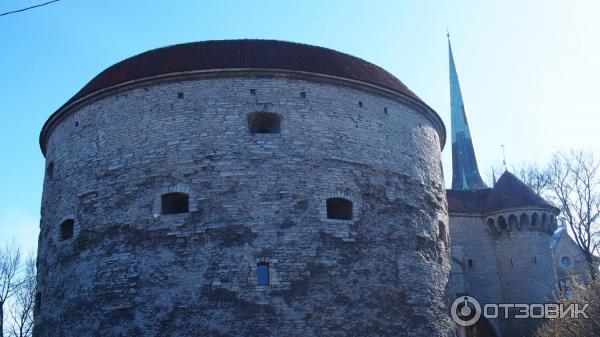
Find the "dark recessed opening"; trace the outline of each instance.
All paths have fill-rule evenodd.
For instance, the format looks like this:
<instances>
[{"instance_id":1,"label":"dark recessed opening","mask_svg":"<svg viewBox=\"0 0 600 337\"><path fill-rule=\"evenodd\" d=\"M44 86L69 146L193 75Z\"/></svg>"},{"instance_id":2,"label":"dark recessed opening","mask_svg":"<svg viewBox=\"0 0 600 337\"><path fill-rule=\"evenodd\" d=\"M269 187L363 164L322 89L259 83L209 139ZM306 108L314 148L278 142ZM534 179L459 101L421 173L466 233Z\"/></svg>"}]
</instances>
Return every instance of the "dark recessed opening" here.
<instances>
[{"instance_id":1,"label":"dark recessed opening","mask_svg":"<svg viewBox=\"0 0 600 337\"><path fill-rule=\"evenodd\" d=\"M77 127L79 126L79 122L77 120L75 123L76 128Z\"/></svg>"},{"instance_id":2,"label":"dark recessed opening","mask_svg":"<svg viewBox=\"0 0 600 337\"><path fill-rule=\"evenodd\" d=\"M512 258L511 257L510 262L511 266L514 266L514 263Z\"/></svg>"},{"instance_id":3,"label":"dark recessed opening","mask_svg":"<svg viewBox=\"0 0 600 337\"><path fill-rule=\"evenodd\" d=\"M468 259L468 265L469 267L473 267L473 260L472 259Z\"/></svg>"},{"instance_id":4,"label":"dark recessed opening","mask_svg":"<svg viewBox=\"0 0 600 337\"><path fill-rule=\"evenodd\" d=\"M50 162L46 168L46 175L48 179L52 179L53 177L54 166L53 162Z\"/></svg>"},{"instance_id":5,"label":"dark recessed opening","mask_svg":"<svg viewBox=\"0 0 600 337\"><path fill-rule=\"evenodd\" d=\"M254 89L250 89L250 94L253 96L257 95L256 94L256 90Z\"/></svg>"},{"instance_id":6,"label":"dark recessed opening","mask_svg":"<svg viewBox=\"0 0 600 337\"><path fill-rule=\"evenodd\" d=\"M178 98L180 99L184 98L184 94L181 92L177 94Z\"/></svg>"},{"instance_id":7,"label":"dark recessed opening","mask_svg":"<svg viewBox=\"0 0 600 337\"><path fill-rule=\"evenodd\" d=\"M306 92L300 92L300 97L302 98L306 98Z\"/></svg>"},{"instance_id":8,"label":"dark recessed opening","mask_svg":"<svg viewBox=\"0 0 600 337\"><path fill-rule=\"evenodd\" d=\"M60 224L60 239L64 241L69 239L73 237L74 231L74 220L72 219L67 219Z\"/></svg>"},{"instance_id":9,"label":"dark recessed opening","mask_svg":"<svg viewBox=\"0 0 600 337\"><path fill-rule=\"evenodd\" d=\"M438 221L439 231L439 238L442 242L447 243L447 236L446 227L443 221Z\"/></svg>"},{"instance_id":10,"label":"dark recessed opening","mask_svg":"<svg viewBox=\"0 0 600 337\"><path fill-rule=\"evenodd\" d=\"M384 112L387 116L388 112L388 108L386 107L384 107Z\"/></svg>"},{"instance_id":11,"label":"dark recessed opening","mask_svg":"<svg viewBox=\"0 0 600 337\"><path fill-rule=\"evenodd\" d=\"M280 132L280 124L281 120L278 114L267 112L259 112L255 113L248 114L248 119L249 129L251 133L271 134Z\"/></svg>"},{"instance_id":12,"label":"dark recessed opening","mask_svg":"<svg viewBox=\"0 0 600 337\"><path fill-rule=\"evenodd\" d=\"M348 220L352 220L352 209L353 205L351 201L343 198L331 198L326 200L327 214L327 218L330 219Z\"/></svg>"},{"instance_id":13,"label":"dark recessed opening","mask_svg":"<svg viewBox=\"0 0 600 337\"><path fill-rule=\"evenodd\" d=\"M257 264L257 272L256 270L257 276L257 285L269 285L270 282L269 277L269 264L265 262L262 262Z\"/></svg>"},{"instance_id":14,"label":"dark recessed opening","mask_svg":"<svg viewBox=\"0 0 600 337\"><path fill-rule=\"evenodd\" d=\"M533 260L534 260L534 264L537 264L537 257L534 257Z\"/></svg>"},{"instance_id":15,"label":"dark recessed opening","mask_svg":"<svg viewBox=\"0 0 600 337\"><path fill-rule=\"evenodd\" d=\"M359 107L363 108L361 107L363 107L363 102L361 101L358 102Z\"/></svg>"},{"instance_id":16,"label":"dark recessed opening","mask_svg":"<svg viewBox=\"0 0 600 337\"><path fill-rule=\"evenodd\" d=\"M34 309L37 311L35 312L39 312L41 308L41 303L42 297L40 292L37 292L35 296L35 304Z\"/></svg>"},{"instance_id":17,"label":"dark recessed opening","mask_svg":"<svg viewBox=\"0 0 600 337\"><path fill-rule=\"evenodd\" d=\"M161 196L161 204L162 214L168 214L187 213L189 210L189 196L185 193L173 192L175 193L168 193Z\"/></svg>"}]
</instances>

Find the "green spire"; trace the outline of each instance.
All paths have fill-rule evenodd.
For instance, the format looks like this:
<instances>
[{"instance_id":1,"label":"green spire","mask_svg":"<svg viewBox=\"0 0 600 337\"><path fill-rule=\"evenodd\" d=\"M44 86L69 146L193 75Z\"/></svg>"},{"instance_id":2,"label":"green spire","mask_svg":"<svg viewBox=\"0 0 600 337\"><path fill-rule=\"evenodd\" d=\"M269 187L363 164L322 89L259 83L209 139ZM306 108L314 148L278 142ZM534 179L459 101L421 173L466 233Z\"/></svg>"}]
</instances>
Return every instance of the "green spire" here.
<instances>
[{"instance_id":1,"label":"green spire","mask_svg":"<svg viewBox=\"0 0 600 337\"><path fill-rule=\"evenodd\" d=\"M450 72L451 121L452 159L453 174L452 185L452 189L463 190L479 189L488 187L483 182L479 172L465 110L461 91L448 33L449 64Z\"/></svg>"}]
</instances>

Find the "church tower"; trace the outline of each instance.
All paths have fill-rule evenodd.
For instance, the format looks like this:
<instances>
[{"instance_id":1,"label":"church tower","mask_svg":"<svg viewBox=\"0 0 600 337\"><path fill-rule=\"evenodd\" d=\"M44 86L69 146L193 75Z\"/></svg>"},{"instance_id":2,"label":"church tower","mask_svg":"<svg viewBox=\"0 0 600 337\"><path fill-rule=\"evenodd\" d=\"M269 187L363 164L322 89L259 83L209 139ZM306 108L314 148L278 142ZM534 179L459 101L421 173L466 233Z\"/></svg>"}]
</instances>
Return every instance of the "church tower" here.
<instances>
[{"instance_id":1,"label":"church tower","mask_svg":"<svg viewBox=\"0 0 600 337\"><path fill-rule=\"evenodd\" d=\"M556 220L559 210L542 198L510 172L505 171L491 189L484 184L479 173L450 43L448 35L451 103L452 151L453 176L452 189L447 190L447 196L451 245L451 263L450 288L455 298L468 295L476 299L482 305L504 303L544 303L551 298L557 284L554 260L550 246L550 238L556 227ZM531 336L543 319L515 319L519 311L509 307L508 314L501 309L498 318L482 317L472 325L460 330L460 334L475 337L491 336L496 337L516 337Z\"/></svg>"},{"instance_id":2,"label":"church tower","mask_svg":"<svg viewBox=\"0 0 600 337\"><path fill-rule=\"evenodd\" d=\"M453 171L452 190L465 190L482 189L487 187L483 182L479 172L468 123L465 110L453 55L449 37L448 33L449 63L450 75L451 115L452 167Z\"/></svg>"}]
</instances>

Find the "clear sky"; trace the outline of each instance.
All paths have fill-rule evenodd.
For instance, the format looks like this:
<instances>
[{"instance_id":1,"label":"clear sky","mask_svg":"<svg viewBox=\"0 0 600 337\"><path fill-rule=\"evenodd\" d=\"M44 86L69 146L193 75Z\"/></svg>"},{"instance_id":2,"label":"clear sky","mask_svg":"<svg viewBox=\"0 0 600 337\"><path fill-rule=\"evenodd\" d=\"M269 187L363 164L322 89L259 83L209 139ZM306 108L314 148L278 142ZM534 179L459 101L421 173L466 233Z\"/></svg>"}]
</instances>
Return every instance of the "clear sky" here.
<instances>
[{"instance_id":1,"label":"clear sky","mask_svg":"<svg viewBox=\"0 0 600 337\"><path fill-rule=\"evenodd\" d=\"M63 0L44 7L0 17L0 243L16 238L24 249L35 249L37 239L44 160L38 145L39 132L47 117L103 69L125 58L150 49L176 43L213 39L248 38L280 39L324 46L363 58L390 71L440 114L449 130L449 90L446 27L450 29L455 58L480 168L485 177L502 159L500 145L505 144L508 166L530 161L543 162L555 149L582 148L598 151L600 55L600 1L551 0L455 1L313 1L309 0L295 1ZM40 3L47 0L2 0L0 13ZM452 181L449 143L443 154L447 186Z\"/></svg>"}]
</instances>

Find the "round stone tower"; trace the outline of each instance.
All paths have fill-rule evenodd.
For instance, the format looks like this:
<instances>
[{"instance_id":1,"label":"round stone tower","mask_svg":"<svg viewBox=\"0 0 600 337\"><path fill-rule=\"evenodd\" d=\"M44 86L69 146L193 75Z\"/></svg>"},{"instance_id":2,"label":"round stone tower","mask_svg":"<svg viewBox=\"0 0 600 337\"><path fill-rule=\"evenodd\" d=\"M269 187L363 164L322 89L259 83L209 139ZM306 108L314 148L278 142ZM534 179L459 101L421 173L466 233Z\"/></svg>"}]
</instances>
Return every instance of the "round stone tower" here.
<instances>
[{"instance_id":1,"label":"round stone tower","mask_svg":"<svg viewBox=\"0 0 600 337\"><path fill-rule=\"evenodd\" d=\"M531 189L509 172L505 172L498 181L488 198L488 203L491 210L486 216L486 225L495 240L495 250L503 303L516 304L543 304L552 299L553 292L557 287L557 281L554 260L550 245L550 239L556 228L556 216L559 210L534 193ZM533 319L514 319L514 315L522 315L527 311L520 307L508 308L509 319L502 322L505 335L517 337L530 336L541 323L542 308L533 309L532 315ZM504 317L504 311L499 311L500 318Z\"/></svg>"},{"instance_id":2,"label":"round stone tower","mask_svg":"<svg viewBox=\"0 0 600 337\"><path fill-rule=\"evenodd\" d=\"M115 64L98 75L50 117L41 131L40 142L46 161L38 261L38 287L36 297L34 336L448 336L453 329L442 303L449 269L446 201L439 155L445 140L444 126L437 114L388 72L363 60L325 48L278 41L236 40L182 44L149 51Z\"/></svg>"}]
</instances>

